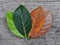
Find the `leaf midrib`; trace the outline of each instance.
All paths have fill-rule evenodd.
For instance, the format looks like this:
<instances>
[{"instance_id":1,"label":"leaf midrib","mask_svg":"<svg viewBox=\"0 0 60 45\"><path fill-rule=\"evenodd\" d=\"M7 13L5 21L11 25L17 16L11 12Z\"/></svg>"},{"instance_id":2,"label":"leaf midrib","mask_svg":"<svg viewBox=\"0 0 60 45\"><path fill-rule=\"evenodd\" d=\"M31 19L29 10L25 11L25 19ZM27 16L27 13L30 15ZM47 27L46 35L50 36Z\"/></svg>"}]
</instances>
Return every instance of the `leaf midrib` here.
<instances>
[{"instance_id":1,"label":"leaf midrib","mask_svg":"<svg viewBox=\"0 0 60 45\"><path fill-rule=\"evenodd\" d=\"M21 19L22 23L23 27L22 25L25 35L26 40L27 38L27 36L25 28L24 23L22 19L22 15L21 14ZM23 15L23 9L21 7L21 12Z\"/></svg>"}]
</instances>

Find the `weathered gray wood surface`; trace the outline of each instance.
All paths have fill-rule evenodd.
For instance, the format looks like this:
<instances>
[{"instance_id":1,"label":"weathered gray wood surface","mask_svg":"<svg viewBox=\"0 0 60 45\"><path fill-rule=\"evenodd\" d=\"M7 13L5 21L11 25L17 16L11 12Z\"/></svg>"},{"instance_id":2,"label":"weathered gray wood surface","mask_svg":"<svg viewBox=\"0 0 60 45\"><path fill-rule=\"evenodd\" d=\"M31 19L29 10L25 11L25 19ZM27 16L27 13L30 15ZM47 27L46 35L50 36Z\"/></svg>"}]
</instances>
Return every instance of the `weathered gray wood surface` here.
<instances>
[{"instance_id":1,"label":"weathered gray wood surface","mask_svg":"<svg viewBox=\"0 0 60 45\"><path fill-rule=\"evenodd\" d=\"M0 0L0 45L60 45L60 30L59 32L60 28L60 0ZM5 15L6 17L5 13L8 11L14 11L18 5L20 5L21 4L25 5L30 12L31 12L31 11L34 7L41 6L45 9L50 10L53 16L53 22L52 27L47 34L42 37L39 39L33 39L26 41L25 39L21 39L15 36L11 33L7 27L6 22L6 21L5 17L6 19Z\"/></svg>"}]
</instances>

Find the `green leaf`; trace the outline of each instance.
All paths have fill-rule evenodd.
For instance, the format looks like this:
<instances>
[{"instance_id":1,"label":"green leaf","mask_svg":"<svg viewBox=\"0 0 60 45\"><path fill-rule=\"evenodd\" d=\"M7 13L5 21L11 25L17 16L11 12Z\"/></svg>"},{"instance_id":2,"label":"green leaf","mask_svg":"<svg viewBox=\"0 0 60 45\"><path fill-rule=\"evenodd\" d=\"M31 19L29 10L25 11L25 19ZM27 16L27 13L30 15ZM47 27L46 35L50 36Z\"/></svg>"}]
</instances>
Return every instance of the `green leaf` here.
<instances>
[{"instance_id":1,"label":"green leaf","mask_svg":"<svg viewBox=\"0 0 60 45\"><path fill-rule=\"evenodd\" d=\"M15 35L19 37L24 38L24 36L18 32L18 30L16 28L12 19L13 19L13 12L7 12L6 15L7 24L11 32Z\"/></svg>"},{"instance_id":2,"label":"green leaf","mask_svg":"<svg viewBox=\"0 0 60 45\"><path fill-rule=\"evenodd\" d=\"M28 38L28 33L30 32L32 25L32 21L31 20L29 11L22 5L20 5L15 11L13 16L13 20L16 27L19 32L24 36L26 37L24 38Z\"/></svg>"}]
</instances>

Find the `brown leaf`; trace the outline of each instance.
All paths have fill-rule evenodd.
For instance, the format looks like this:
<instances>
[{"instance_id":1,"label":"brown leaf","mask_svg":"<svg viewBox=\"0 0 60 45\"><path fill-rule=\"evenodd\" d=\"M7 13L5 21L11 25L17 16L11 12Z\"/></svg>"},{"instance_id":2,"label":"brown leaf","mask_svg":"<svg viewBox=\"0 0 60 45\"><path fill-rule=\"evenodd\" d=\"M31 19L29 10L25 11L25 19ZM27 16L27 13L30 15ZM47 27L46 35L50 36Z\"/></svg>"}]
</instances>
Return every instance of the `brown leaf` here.
<instances>
[{"instance_id":1,"label":"brown leaf","mask_svg":"<svg viewBox=\"0 0 60 45\"><path fill-rule=\"evenodd\" d=\"M39 33L40 30L43 26L45 19L45 13L42 7L38 7L32 11L30 15L32 20L32 28L29 34L27 35L31 37L32 37L36 35L38 31Z\"/></svg>"}]
</instances>

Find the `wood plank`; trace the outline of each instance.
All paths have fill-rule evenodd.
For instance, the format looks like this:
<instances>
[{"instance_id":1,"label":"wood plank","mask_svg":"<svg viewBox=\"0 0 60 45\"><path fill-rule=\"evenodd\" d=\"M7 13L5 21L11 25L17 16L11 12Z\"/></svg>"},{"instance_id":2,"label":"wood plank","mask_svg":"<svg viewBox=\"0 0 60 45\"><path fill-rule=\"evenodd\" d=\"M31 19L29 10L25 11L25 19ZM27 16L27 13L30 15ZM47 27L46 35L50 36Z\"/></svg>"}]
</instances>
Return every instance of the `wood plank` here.
<instances>
[{"instance_id":1,"label":"wood plank","mask_svg":"<svg viewBox=\"0 0 60 45\"><path fill-rule=\"evenodd\" d=\"M60 1L59 3L60 0L0 0L0 45L60 45ZM33 9L34 8L38 6L42 6L44 9L50 10L53 16L53 22L52 27L48 33L42 37L38 39L31 39L29 40L21 39L12 34L9 30L6 23L6 18L5 20L6 16L5 18L6 14L6 12L9 11L14 11L18 6L18 5L22 4L31 12Z\"/></svg>"}]
</instances>

